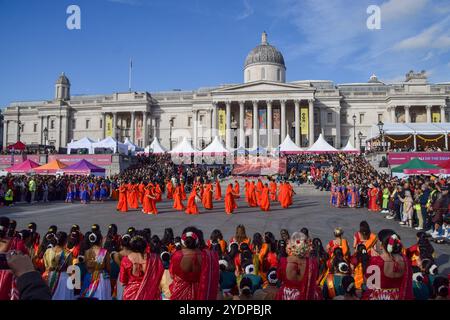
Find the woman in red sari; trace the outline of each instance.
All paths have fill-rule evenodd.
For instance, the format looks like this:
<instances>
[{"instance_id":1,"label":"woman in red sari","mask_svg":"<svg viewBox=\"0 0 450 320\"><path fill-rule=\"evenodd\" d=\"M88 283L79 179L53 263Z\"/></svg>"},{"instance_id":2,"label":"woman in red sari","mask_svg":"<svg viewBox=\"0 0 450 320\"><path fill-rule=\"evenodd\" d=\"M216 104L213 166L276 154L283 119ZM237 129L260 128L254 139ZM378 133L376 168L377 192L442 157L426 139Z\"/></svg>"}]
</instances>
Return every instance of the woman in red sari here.
<instances>
[{"instance_id":1,"label":"woman in red sari","mask_svg":"<svg viewBox=\"0 0 450 320\"><path fill-rule=\"evenodd\" d=\"M194 188L191 192L189 198L188 197L187 207L185 211L186 214L199 214L199 210L197 205L196 203L196 199L199 199L198 188Z\"/></svg>"},{"instance_id":2,"label":"woman in red sari","mask_svg":"<svg viewBox=\"0 0 450 320\"><path fill-rule=\"evenodd\" d=\"M219 261L217 253L212 250L204 249L199 237L200 233L195 227L188 227L183 232L181 239L182 249L175 252L171 258L169 270L174 282L170 283L171 300L216 300L219 287Z\"/></svg>"},{"instance_id":3,"label":"woman in red sari","mask_svg":"<svg viewBox=\"0 0 450 320\"><path fill-rule=\"evenodd\" d=\"M181 186L179 185L177 185L173 194L173 198L174 202L173 207L175 210L181 211L185 210L185 207L182 201L182 193Z\"/></svg>"},{"instance_id":4,"label":"woman in red sari","mask_svg":"<svg viewBox=\"0 0 450 320\"><path fill-rule=\"evenodd\" d=\"M156 199L154 200L157 202L161 202L162 200L162 191L160 186L159 183L156 183L155 190Z\"/></svg>"},{"instance_id":5,"label":"woman in red sari","mask_svg":"<svg viewBox=\"0 0 450 320\"><path fill-rule=\"evenodd\" d=\"M227 188L225 198L224 200L225 204L225 212L228 214L232 214L233 212L237 207L237 205L235 199L237 195L233 192L233 185L230 183Z\"/></svg>"},{"instance_id":6,"label":"woman in red sari","mask_svg":"<svg viewBox=\"0 0 450 320\"><path fill-rule=\"evenodd\" d=\"M379 251L371 257L367 268L366 275L368 289L363 294L363 300L414 300L412 285L412 269L409 260L406 255L402 254L403 247L399 236L393 230L385 229L378 232L379 246Z\"/></svg>"},{"instance_id":7,"label":"woman in red sari","mask_svg":"<svg viewBox=\"0 0 450 320\"><path fill-rule=\"evenodd\" d=\"M379 190L376 186L372 186L369 190L369 211L380 211L379 198Z\"/></svg>"},{"instance_id":8,"label":"woman in red sari","mask_svg":"<svg viewBox=\"0 0 450 320\"><path fill-rule=\"evenodd\" d=\"M376 250L377 238L377 236L373 233L371 231L369 224L365 221L361 221L360 226L360 230L354 234L354 242L353 247L356 251L357 246L360 244L364 244L369 254L371 254L372 250Z\"/></svg>"},{"instance_id":9,"label":"woman in red sari","mask_svg":"<svg viewBox=\"0 0 450 320\"><path fill-rule=\"evenodd\" d=\"M219 179L216 179L215 188L215 193L214 200L219 201L222 199L221 188Z\"/></svg>"},{"instance_id":10,"label":"woman in red sari","mask_svg":"<svg viewBox=\"0 0 450 320\"><path fill-rule=\"evenodd\" d=\"M256 191L256 187L254 182L253 180L250 184L249 182L248 193L248 203L249 207L254 207L258 206L257 201Z\"/></svg>"},{"instance_id":11,"label":"woman in red sari","mask_svg":"<svg viewBox=\"0 0 450 320\"><path fill-rule=\"evenodd\" d=\"M160 284L164 271L164 267L158 254L146 252L148 244L144 237L139 232L129 241L129 248L132 252L127 256L123 257L121 261L120 268L119 278L124 287L122 300L160 300L161 298Z\"/></svg>"},{"instance_id":12,"label":"woman in red sari","mask_svg":"<svg viewBox=\"0 0 450 320\"><path fill-rule=\"evenodd\" d=\"M269 189L267 183L266 183L263 188L260 200L260 207L262 211L268 211L270 210L270 206Z\"/></svg>"},{"instance_id":13,"label":"woman in red sari","mask_svg":"<svg viewBox=\"0 0 450 320\"><path fill-rule=\"evenodd\" d=\"M118 202L117 207L117 211L123 212L127 212L128 210L127 197L127 193L128 187L127 189L127 184L122 182L118 190L119 194Z\"/></svg>"},{"instance_id":14,"label":"woman in red sari","mask_svg":"<svg viewBox=\"0 0 450 320\"><path fill-rule=\"evenodd\" d=\"M173 195L174 189L173 185L170 179L168 179L166 183L167 199L173 199Z\"/></svg>"},{"instance_id":15,"label":"woman in red sari","mask_svg":"<svg viewBox=\"0 0 450 320\"><path fill-rule=\"evenodd\" d=\"M209 210L213 209L213 193L212 186L211 182L209 182L205 184L204 191L202 199L202 203L205 209Z\"/></svg>"},{"instance_id":16,"label":"woman in red sari","mask_svg":"<svg viewBox=\"0 0 450 320\"><path fill-rule=\"evenodd\" d=\"M277 182L276 184L275 180L271 179L270 184L270 200L272 201L276 201L277 199Z\"/></svg>"},{"instance_id":17,"label":"woman in red sari","mask_svg":"<svg viewBox=\"0 0 450 320\"><path fill-rule=\"evenodd\" d=\"M236 180L235 179L234 192L237 195L236 198L240 198L240 186L238 181Z\"/></svg>"},{"instance_id":18,"label":"woman in red sari","mask_svg":"<svg viewBox=\"0 0 450 320\"><path fill-rule=\"evenodd\" d=\"M277 300L317 300L321 297L319 294L320 290L316 282L318 274L318 266L317 259L310 258L309 255L311 249L310 244L305 234L296 231L291 237L288 243L287 249L288 257L282 257L280 260L277 271L278 278L281 282L281 286L277 294Z\"/></svg>"}]
</instances>

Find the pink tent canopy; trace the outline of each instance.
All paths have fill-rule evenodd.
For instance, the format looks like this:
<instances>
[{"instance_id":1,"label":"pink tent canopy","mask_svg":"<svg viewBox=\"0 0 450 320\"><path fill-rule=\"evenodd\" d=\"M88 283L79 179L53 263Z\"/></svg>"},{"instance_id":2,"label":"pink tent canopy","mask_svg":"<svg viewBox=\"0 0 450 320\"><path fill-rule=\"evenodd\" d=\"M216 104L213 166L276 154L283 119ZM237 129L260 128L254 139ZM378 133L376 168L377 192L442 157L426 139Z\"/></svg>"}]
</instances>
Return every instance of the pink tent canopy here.
<instances>
[{"instance_id":1,"label":"pink tent canopy","mask_svg":"<svg viewBox=\"0 0 450 320\"><path fill-rule=\"evenodd\" d=\"M6 171L13 174L26 174L32 172L34 168L39 167L39 164L33 161L28 159L21 163L14 165L11 167L5 169L5 171Z\"/></svg>"}]
</instances>

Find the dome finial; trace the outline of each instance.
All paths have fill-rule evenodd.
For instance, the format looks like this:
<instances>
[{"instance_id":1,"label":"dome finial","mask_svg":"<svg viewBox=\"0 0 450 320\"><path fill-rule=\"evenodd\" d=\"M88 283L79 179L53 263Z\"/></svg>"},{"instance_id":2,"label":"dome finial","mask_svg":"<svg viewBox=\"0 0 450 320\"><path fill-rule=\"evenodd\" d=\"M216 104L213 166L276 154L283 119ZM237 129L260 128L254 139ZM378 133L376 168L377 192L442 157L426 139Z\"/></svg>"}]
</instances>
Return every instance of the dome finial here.
<instances>
[{"instance_id":1,"label":"dome finial","mask_svg":"<svg viewBox=\"0 0 450 320\"><path fill-rule=\"evenodd\" d=\"M263 45L267 45L267 34L264 30L261 37L261 44Z\"/></svg>"}]
</instances>

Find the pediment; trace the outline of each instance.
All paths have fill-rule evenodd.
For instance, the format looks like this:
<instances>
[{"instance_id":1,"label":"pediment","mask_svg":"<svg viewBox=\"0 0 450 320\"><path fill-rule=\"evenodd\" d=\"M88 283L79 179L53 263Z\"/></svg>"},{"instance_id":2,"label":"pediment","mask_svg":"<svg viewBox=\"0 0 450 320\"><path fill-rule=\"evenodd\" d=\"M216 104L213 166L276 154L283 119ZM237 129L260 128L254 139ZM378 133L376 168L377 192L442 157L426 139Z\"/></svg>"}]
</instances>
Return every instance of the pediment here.
<instances>
[{"instance_id":1,"label":"pediment","mask_svg":"<svg viewBox=\"0 0 450 320\"><path fill-rule=\"evenodd\" d=\"M284 83L265 81L259 81L255 82L251 82L232 86L213 91L213 93L228 93L251 92L267 92L265 91L273 92L280 91L280 92L293 91L291 92L308 91L309 92L314 91L314 88L308 85L304 85Z\"/></svg>"}]
</instances>

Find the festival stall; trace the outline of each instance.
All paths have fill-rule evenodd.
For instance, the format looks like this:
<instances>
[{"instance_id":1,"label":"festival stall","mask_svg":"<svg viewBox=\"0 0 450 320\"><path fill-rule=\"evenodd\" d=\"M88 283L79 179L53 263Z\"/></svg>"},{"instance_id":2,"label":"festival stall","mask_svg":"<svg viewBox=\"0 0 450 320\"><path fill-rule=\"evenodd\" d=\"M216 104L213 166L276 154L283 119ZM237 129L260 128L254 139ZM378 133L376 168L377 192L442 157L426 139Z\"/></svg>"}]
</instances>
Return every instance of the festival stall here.
<instances>
[{"instance_id":1,"label":"festival stall","mask_svg":"<svg viewBox=\"0 0 450 320\"><path fill-rule=\"evenodd\" d=\"M105 175L106 169L103 168L95 165L86 160L83 159L78 162L64 168L63 171L65 175L91 175L104 177Z\"/></svg>"},{"instance_id":2,"label":"festival stall","mask_svg":"<svg viewBox=\"0 0 450 320\"><path fill-rule=\"evenodd\" d=\"M190 142L188 141L186 137L184 137L181 142L174 147L170 152L171 154L178 155L192 155L197 153L199 151L198 150L194 148Z\"/></svg>"},{"instance_id":3,"label":"festival stall","mask_svg":"<svg viewBox=\"0 0 450 320\"><path fill-rule=\"evenodd\" d=\"M347 153L359 153L360 151L351 144L350 140L349 140L344 148L341 149L342 152Z\"/></svg>"},{"instance_id":4,"label":"festival stall","mask_svg":"<svg viewBox=\"0 0 450 320\"><path fill-rule=\"evenodd\" d=\"M230 153L230 151L225 148L225 147L220 140L218 136L215 136L213 140L207 147L202 150L198 152L198 154L203 155L215 156L216 155L226 155Z\"/></svg>"},{"instance_id":5,"label":"festival stall","mask_svg":"<svg viewBox=\"0 0 450 320\"><path fill-rule=\"evenodd\" d=\"M98 149L108 149L115 153L119 152L121 154L128 154L128 145L119 142L115 139L111 137L106 137L106 138L100 141L92 143L93 150Z\"/></svg>"},{"instance_id":6,"label":"festival stall","mask_svg":"<svg viewBox=\"0 0 450 320\"><path fill-rule=\"evenodd\" d=\"M391 169L392 173L395 176L401 177L405 175L421 175L440 174L441 169L439 166L428 163L417 158L413 158L413 159L404 164L400 165Z\"/></svg>"},{"instance_id":7,"label":"festival stall","mask_svg":"<svg viewBox=\"0 0 450 320\"><path fill-rule=\"evenodd\" d=\"M23 175L32 173L34 168L39 167L39 164L31 160L28 159L23 162L18 164L17 164L5 169L4 170L11 174L14 174Z\"/></svg>"},{"instance_id":8,"label":"festival stall","mask_svg":"<svg viewBox=\"0 0 450 320\"><path fill-rule=\"evenodd\" d=\"M284 140L275 150L275 154L281 153L282 154L299 154L303 152L304 150L295 144L292 140L289 135L286 135L285 139Z\"/></svg>"},{"instance_id":9,"label":"festival stall","mask_svg":"<svg viewBox=\"0 0 450 320\"><path fill-rule=\"evenodd\" d=\"M157 137L155 137L150 145L145 148L144 153L147 154L153 153L154 154L162 154L167 152L167 149L162 146L159 141Z\"/></svg>"},{"instance_id":10,"label":"festival stall","mask_svg":"<svg viewBox=\"0 0 450 320\"><path fill-rule=\"evenodd\" d=\"M59 174L63 174L63 169L67 167L67 165L60 161L56 159L48 163L38 167L36 167L33 169L36 174L43 174L52 175Z\"/></svg>"},{"instance_id":11,"label":"festival stall","mask_svg":"<svg viewBox=\"0 0 450 320\"><path fill-rule=\"evenodd\" d=\"M263 156L267 156L268 154L268 150L260 146L257 147L249 150L248 151L249 155Z\"/></svg>"},{"instance_id":12,"label":"festival stall","mask_svg":"<svg viewBox=\"0 0 450 320\"><path fill-rule=\"evenodd\" d=\"M124 142L123 144L127 145L128 149L128 151L134 154L137 152L142 151L142 148L141 148L130 141L128 137L127 137Z\"/></svg>"},{"instance_id":13,"label":"festival stall","mask_svg":"<svg viewBox=\"0 0 450 320\"><path fill-rule=\"evenodd\" d=\"M320 134L318 138L314 144L307 150L307 152L312 153L328 153L339 152L339 150L338 150L332 146L324 139L322 134Z\"/></svg>"},{"instance_id":14,"label":"festival stall","mask_svg":"<svg viewBox=\"0 0 450 320\"><path fill-rule=\"evenodd\" d=\"M232 150L234 156L237 157L245 156L249 154L249 152L246 148L241 146L242 147L235 148L237 149Z\"/></svg>"},{"instance_id":15,"label":"festival stall","mask_svg":"<svg viewBox=\"0 0 450 320\"><path fill-rule=\"evenodd\" d=\"M87 137L85 137L81 139L76 141L72 140L67 146L67 154L71 154L71 150L87 149L89 154L94 154L94 149L93 147L94 141Z\"/></svg>"},{"instance_id":16,"label":"festival stall","mask_svg":"<svg viewBox=\"0 0 450 320\"><path fill-rule=\"evenodd\" d=\"M8 146L7 149L10 151L22 151L26 150L26 145L20 141L17 141L17 142L13 144Z\"/></svg>"}]
</instances>

